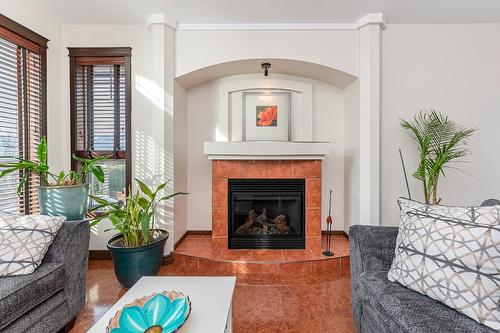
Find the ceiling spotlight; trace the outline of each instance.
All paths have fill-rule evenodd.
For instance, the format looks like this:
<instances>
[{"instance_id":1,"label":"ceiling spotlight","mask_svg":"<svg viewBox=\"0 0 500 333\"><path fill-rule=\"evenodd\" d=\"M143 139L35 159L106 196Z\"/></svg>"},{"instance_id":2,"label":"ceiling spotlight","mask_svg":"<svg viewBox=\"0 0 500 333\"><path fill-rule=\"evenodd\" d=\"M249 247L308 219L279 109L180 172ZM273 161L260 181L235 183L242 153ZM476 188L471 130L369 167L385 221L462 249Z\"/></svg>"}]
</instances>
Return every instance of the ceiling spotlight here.
<instances>
[{"instance_id":1,"label":"ceiling spotlight","mask_svg":"<svg viewBox=\"0 0 500 333\"><path fill-rule=\"evenodd\" d=\"M261 66L262 69L264 69L264 76L266 76L267 77L269 73L269 69L271 68L271 64L269 63L262 63Z\"/></svg>"}]
</instances>

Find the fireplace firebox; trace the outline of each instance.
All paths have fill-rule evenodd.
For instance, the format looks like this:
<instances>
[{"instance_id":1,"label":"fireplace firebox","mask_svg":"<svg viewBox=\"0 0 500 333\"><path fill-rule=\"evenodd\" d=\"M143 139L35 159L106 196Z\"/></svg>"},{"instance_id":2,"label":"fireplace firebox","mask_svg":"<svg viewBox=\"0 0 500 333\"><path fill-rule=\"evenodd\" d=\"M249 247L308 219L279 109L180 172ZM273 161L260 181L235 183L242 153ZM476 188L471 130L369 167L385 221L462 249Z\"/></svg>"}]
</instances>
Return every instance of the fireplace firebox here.
<instances>
[{"instance_id":1,"label":"fireplace firebox","mask_svg":"<svg viewBox=\"0 0 500 333\"><path fill-rule=\"evenodd\" d=\"M236 249L305 249L305 179L229 179L228 232L228 248Z\"/></svg>"}]
</instances>

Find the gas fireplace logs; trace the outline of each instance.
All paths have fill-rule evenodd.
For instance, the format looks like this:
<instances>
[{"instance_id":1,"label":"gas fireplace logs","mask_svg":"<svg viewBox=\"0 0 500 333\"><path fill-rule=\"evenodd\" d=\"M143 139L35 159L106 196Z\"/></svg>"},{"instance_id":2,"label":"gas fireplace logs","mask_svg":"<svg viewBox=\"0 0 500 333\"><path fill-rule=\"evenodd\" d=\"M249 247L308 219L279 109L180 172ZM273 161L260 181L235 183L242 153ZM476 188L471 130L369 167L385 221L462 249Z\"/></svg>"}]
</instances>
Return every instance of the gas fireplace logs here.
<instances>
[{"instance_id":1,"label":"gas fireplace logs","mask_svg":"<svg viewBox=\"0 0 500 333\"><path fill-rule=\"evenodd\" d=\"M290 227L287 225L286 216L282 214L278 215L273 219L269 219L267 216L267 209L264 208L262 213L259 216L255 210L250 210L244 224L237 228L236 233L239 234L270 235L271 234L288 234Z\"/></svg>"}]
</instances>

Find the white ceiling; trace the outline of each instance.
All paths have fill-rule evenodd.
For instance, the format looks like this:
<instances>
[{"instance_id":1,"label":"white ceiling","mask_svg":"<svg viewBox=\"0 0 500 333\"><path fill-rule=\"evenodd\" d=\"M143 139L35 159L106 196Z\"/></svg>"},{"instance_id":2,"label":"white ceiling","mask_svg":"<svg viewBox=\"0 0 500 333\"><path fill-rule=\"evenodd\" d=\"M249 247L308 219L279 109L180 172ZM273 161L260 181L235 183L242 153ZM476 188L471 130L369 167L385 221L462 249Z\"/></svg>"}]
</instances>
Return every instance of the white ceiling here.
<instances>
[{"instance_id":1,"label":"white ceiling","mask_svg":"<svg viewBox=\"0 0 500 333\"><path fill-rule=\"evenodd\" d=\"M455 23L500 22L500 0L87 0L83 1L71 0L45 0L44 5L48 4L63 23L144 24L149 13L162 12L177 22L186 23L351 23L370 12L383 12L388 23Z\"/></svg>"}]
</instances>

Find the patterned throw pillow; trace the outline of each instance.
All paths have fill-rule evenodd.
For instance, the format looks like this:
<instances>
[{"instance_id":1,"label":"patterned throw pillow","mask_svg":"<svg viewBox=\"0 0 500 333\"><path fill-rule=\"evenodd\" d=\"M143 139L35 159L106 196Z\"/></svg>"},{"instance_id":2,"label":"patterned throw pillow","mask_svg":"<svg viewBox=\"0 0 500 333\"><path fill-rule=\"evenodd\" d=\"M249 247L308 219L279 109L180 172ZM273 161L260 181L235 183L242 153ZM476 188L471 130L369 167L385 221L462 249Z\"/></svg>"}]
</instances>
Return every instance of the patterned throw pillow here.
<instances>
[{"instance_id":1,"label":"patterned throw pillow","mask_svg":"<svg viewBox=\"0 0 500 333\"><path fill-rule=\"evenodd\" d=\"M0 276L9 276L30 274L39 266L46 252L56 236L66 217L57 217L38 215L16 215L4 213L0 213Z\"/></svg>"},{"instance_id":2,"label":"patterned throw pillow","mask_svg":"<svg viewBox=\"0 0 500 333\"><path fill-rule=\"evenodd\" d=\"M496 330L500 330L500 205L488 207L452 207L433 205L427 205L405 199L399 199L398 203L401 209L401 220L396 243L395 256L387 278L391 281L396 281L409 288L441 302L479 322Z\"/></svg>"}]
</instances>

